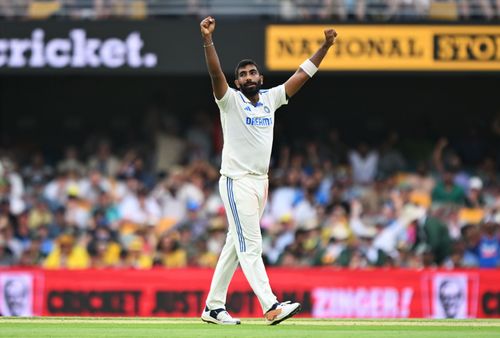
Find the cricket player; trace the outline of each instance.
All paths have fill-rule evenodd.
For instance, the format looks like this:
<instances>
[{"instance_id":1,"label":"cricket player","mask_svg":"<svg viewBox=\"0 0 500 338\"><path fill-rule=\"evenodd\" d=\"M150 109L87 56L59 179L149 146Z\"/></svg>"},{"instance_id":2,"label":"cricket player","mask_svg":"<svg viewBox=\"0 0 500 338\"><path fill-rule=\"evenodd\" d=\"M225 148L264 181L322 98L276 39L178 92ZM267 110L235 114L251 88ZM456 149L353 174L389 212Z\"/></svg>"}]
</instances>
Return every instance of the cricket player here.
<instances>
[{"instance_id":1,"label":"cricket player","mask_svg":"<svg viewBox=\"0 0 500 338\"><path fill-rule=\"evenodd\" d=\"M275 111L281 106L288 103L289 98L295 95L308 79L314 75L323 59L334 42L337 34L333 28L324 31L325 39L320 48L308 59L303 62L295 73L283 84L268 90L262 90L263 77L254 61L246 59L239 62L235 71L235 89L229 87L221 67L212 36L216 26L215 18L209 16L201 21L200 25L206 62L211 81L216 102L219 108L224 140L219 186L221 195L227 214L229 225L226 241L215 269L210 289L201 318L204 322L232 325L240 324L240 320L231 317L225 308L226 297L229 284L239 263L262 308L265 319L269 325L275 325L295 315L301 308L300 303L279 302L272 291L262 258L262 240L260 228L260 219L263 213L267 197L268 183L268 170L272 148Z\"/></svg>"}]
</instances>

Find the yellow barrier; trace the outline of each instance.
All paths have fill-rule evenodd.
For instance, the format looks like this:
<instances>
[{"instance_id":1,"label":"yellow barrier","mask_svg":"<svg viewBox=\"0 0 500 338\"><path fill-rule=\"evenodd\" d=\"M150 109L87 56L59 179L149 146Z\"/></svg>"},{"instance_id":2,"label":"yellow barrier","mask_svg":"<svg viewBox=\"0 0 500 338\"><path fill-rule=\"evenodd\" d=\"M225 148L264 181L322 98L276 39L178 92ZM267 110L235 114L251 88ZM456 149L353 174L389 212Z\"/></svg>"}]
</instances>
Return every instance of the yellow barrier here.
<instances>
[{"instance_id":1,"label":"yellow barrier","mask_svg":"<svg viewBox=\"0 0 500 338\"><path fill-rule=\"evenodd\" d=\"M393 71L410 70L477 71L500 70L500 26L442 26L376 25L357 26L349 25L333 25L339 35L335 45L321 64L322 70L370 70ZM323 32L325 26L315 25L269 25L266 30L266 64L268 69L275 71L294 70L320 46L324 39Z\"/></svg>"}]
</instances>

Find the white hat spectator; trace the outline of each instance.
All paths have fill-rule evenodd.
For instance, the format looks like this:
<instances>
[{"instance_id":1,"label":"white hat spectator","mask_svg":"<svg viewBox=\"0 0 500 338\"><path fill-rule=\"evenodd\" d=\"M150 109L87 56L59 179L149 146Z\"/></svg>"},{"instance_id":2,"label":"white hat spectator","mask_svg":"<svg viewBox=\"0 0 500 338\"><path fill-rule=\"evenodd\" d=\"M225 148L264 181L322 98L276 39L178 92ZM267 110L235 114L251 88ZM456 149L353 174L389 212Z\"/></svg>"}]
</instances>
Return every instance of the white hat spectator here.
<instances>
[{"instance_id":1,"label":"white hat spectator","mask_svg":"<svg viewBox=\"0 0 500 338\"><path fill-rule=\"evenodd\" d=\"M469 189L475 189L480 190L483 188L483 184L482 180L478 177L471 177L469 181Z\"/></svg>"}]
</instances>

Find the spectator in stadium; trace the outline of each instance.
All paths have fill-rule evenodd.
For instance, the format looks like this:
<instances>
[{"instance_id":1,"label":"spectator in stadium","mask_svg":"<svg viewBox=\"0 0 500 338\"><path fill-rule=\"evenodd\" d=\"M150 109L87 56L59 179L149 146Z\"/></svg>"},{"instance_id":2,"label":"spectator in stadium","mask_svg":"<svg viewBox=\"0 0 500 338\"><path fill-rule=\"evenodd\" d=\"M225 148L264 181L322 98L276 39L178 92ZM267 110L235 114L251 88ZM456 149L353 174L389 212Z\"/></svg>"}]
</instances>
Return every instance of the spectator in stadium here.
<instances>
[{"instance_id":1,"label":"spectator in stadium","mask_svg":"<svg viewBox=\"0 0 500 338\"><path fill-rule=\"evenodd\" d=\"M500 222L500 214L496 213L497 214L488 215L483 221L481 226L482 232L478 245L472 249L478 257L479 267L484 268L495 268L500 266L500 238L498 229Z\"/></svg>"},{"instance_id":2,"label":"spectator in stadium","mask_svg":"<svg viewBox=\"0 0 500 338\"><path fill-rule=\"evenodd\" d=\"M115 241L111 232L106 226L98 225L97 227L91 230L88 234L91 238L87 247L87 252L89 253L90 261L90 267L96 268L119 267L120 260L121 246Z\"/></svg>"},{"instance_id":3,"label":"spectator in stadium","mask_svg":"<svg viewBox=\"0 0 500 338\"><path fill-rule=\"evenodd\" d=\"M426 250L431 251L433 255L433 259L439 266L448 257L451 251L451 244L452 244L449 231L447 225L437 218L432 216L427 216L419 220L418 235L418 244L422 244L426 246Z\"/></svg>"},{"instance_id":4,"label":"spectator in stadium","mask_svg":"<svg viewBox=\"0 0 500 338\"><path fill-rule=\"evenodd\" d=\"M45 183L49 181L52 177L54 173L52 166L46 164L42 152L38 151L34 153L31 159L31 163L27 165L23 168L22 173L23 178L28 185L32 185L34 181L38 180Z\"/></svg>"},{"instance_id":5,"label":"spectator in stadium","mask_svg":"<svg viewBox=\"0 0 500 338\"><path fill-rule=\"evenodd\" d=\"M72 185L68 187L67 200L65 206L65 219L68 224L75 228L76 231L80 233L85 231L89 227L91 216L91 211L89 206L80 196L80 191L77 185Z\"/></svg>"},{"instance_id":6,"label":"spectator in stadium","mask_svg":"<svg viewBox=\"0 0 500 338\"><path fill-rule=\"evenodd\" d=\"M449 171L451 170L446 170L442 176L442 180L438 182L432 192L432 203L451 203L459 205L463 205L465 202L465 192L461 187L454 183L455 176L455 172Z\"/></svg>"},{"instance_id":7,"label":"spectator in stadium","mask_svg":"<svg viewBox=\"0 0 500 338\"><path fill-rule=\"evenodd\" d=\"M41 237L42 236L38 235L33 236L28 246L22 253L17 265L29 267L33 267L40 266L43 262L46 257L46 255L53 247L46 248L48 247L42 248L42 245L48 243L41 243L46 240ZM48 249L48 252L43 252ZM47 241L51 242L50 240Z\"/></svg>"},{"instance_id":8,"label":"spectator in stadium","mask_svg":"<svg viewBox=\"0 0 500 338\"><path fill-rule=\"evenodd\" d=\"M98 170L103 175L107 177L115 177L118 172L119 168L119 162L115 155L112 154L111 149L111 145L108 140L103 140L99 142L96 153L95 155L91 156L88 162L88 168Z\"/></svg>"},{"instance_id":9,"label":"spectator in stadium","mask_svg":"<svg viewBox=\"0 0 500 338\"><path fill-rule=\"evenodd\" d=\"M462 19L469 20L469 19L476 20L492 20L495 16L495 11L494 7L495 5L495 1L485 0L477 0L473 1L469 0L470 1L460 1L460 12Z\"/></svg>"},{"instance_id":10,"label":"spectator in stadium","mask_svg":"<svg viewBox=\"0 0 500 338\"><path fill-rule=\"evenodd\" d=\"M103 223L112 230L114 231L118 229L120 224L121 216L120 211L118 205L114 201L112 197L109 193L105 191L101 191L98 198L97 202L93 206L93 213L98 211L102 212L103 216Z\"/></svg>"},{"instance_id":11,"label":"spectator in stadium","mask_svg":"<svg viewBox=\"0 0 500 338\"><path fill-rule=\"evenodd\" d=\"M56 167L58 172L63 172L76 171L79 176L85 174L86 169L84 164L79 160L78 155L78 149L74 146L68 146L65 150L65 154L63 159L59 161Z\"/></svg>"},{"instance_id":12,"label":"spectator in stadium","mask_svg":"<svg viewBox=\"0 0 500 338\"><path fill-rule=\"evenodd\" d=\"M76 242L75 238L73 236L64 234L57 239L57 244L53 250L45 260L43 264L44 267L50 269L57 269L62 268L75 269L88 268L90 265L90 258L86 249L82 244Z\"/></svg>"},{"instance_id":13,"label":"spectator in stadium","mask_svg":"<svg viewBox=\"0 0 500 338\"><path fill-rule=\"evenodd\" d=\"M349 232L343 227L336 227L328 234L327 243L324 247L321 253L321 265L339 265L339 258L341 253L346 249L348 244ZM322 236L325 237L325 235Z\"/></svg>"},{"instance_id":14,"label":"spectator in stadium","mask_svg":"<svg viewBox=\"0 0 500 338\"><path fill-rule=\"evenodd\" d=\"M20 257L20 253L30 245L31 238L31 234L28 222L28 215L29 217L28 211L26 211L17 216L17 221L14 235L16 239L21 244L19 249L20 251L15 250L16 257L18 258Z\"/></svg>"},{"instance_id":15,"label":"spectator in stadium","mask_svg":"<svg viewBox=\"0 0 500 338\"><path fill-rule=\"evenodd\" d=\"M89 173L81 178L78 182L78 186L81 193L81 198L91 204L96 204L101 194L111 189L111 185L110 181L101 174L101 172L95 169L91 169Z\"/></svg>"},{"instance_id":16,"label":"spectator in stadium","mask_svg":"<svg viewBox=\"0 0 500 338\"><path fill-rule=\"evenodd\" d=\"M443 262L443 267L450 269L454 269L469 268L477 267L477 258L474 256L471 257L472 254L466 250L465 243L463 240L460 239L453 242L451 252L448 258Z\"/></svg>"},{"instance_id":17,"label":"spectator in stadium","mask_svg":"<svg viewBox=\"0 0 500 338\"><path fill-rule=\"evenodd\" d=\"M482 190L483 188L483 184L482 180L478 177L472 177L469 181L469 188L467 194L465 198L465 206L469 208L480 208L484 207L486 203L484 197Z\"/></svg>"},{"instance_id":18,"label":"spectator in stadium","mask_svg":"<svg viewBox=\"0 0 500 338\"><path fill-rule=\"evenodd\" d=\"M14 261L18 261L25 247L24 243L16 236L16 232L18 227L19 221L23 214L21 214L12 219L5 222L6 221L5 217L0 225L0 237L2 237L6 244L5 245L10 253L12 253L14 257Z\"/></svg>"},{"instance_id":19,"label":"spectator in stadium","mask_svg":"<svg viewBox=\"0 0 500 338\"><path fill-rule=\"evenodd\" d=\"M351 166L352 170L353 180L355 184L371 184L375 178L377 174L378 165L379 161L379 155L377 151L371 150L366 142L360 142L355 150L349 151L349 162Z\"/></svg>"},{"instance_id":20,"label":"spectator in stadium","mask_svg":"<svg viewBox=\"0 0 500 338\"><path fill-rule=\"evenodd\" d=\"M44 185L42 181L38 182L37 180L37 185L40 185L43 190L42 194L44 199L49 203L51 210L54 210L65 205L68 195L68 187L70 183L67 172L63 171L58 173L55 178L51 180L48 184Z\"/></svg>"},{"instance_id":21,"label":"spectator in stadium","mask_svg":"<svg viewBox=\"0 0 500 338\"><path fill-rule=\"evenodd\" d=\"M301 174L300 169L289 169L285 177L285 181L276 188L272 193L270 197L271 203L271 212L274 218L275 219L279 219L284 216L292 214L293 209L296 204L302 197L302 191L300 185Z\"/></svg>"},{"instance_id":22,"label":"spectator in stadium","mask_svg":"<svg viewBox=\"0 0 500 338\"><path fill-rule=\"evenodd\" d=\"M13 0L0 0L0 16L5 17L3 18L11 19L17 16L21 16L25 14L25 1Z\"/></svg>"},{"instance_id":23,"label":"spectator in stadium","mask_svg":"<svg viewBox=\"0 0 500 338\"><path fill-rule=\"evenodd\" d=\"M0 234L0 266L5 267L12 266L14 265L16 261L14 255L7 245L7 242L1 233Z\"/></svg>"},{"instance_id":24,"label":"spectator in stadium","mask_svg":"<svg viewBox=\"0 0 500 338\"><path fill-rule=\"evenodd\" d=\"M271 264L277 264L281 254L282 254L287 247L293 243L296 229L294 221L291 214L283 214L278 220L270 229L268 229L267 235L270 242L268 245L266 252L266 257L267 261Z\"/></svg>"},{"instance_id":25,"label":"spectator in stadium","mask_svg":"<svg viewBox=\"0 0 500 338\"><path fill-rule=\"evenodd\" d=\"M454 174L453 182L465 191L468 189L469 183L470 175L463 167L462 159L461 158L454 147L453 148L446 137L442 137L437 142L433 151L432 159L435 170L443 176L446 172L453 172Z\"/></svg>"},{"instance_id":26,"label":"spectator in stadium","mask_svg":"<svg viewBox=\"0 0 500 338\"><path fill-rule=\"evenodd\" d=\"M185 219L181 220L177 226L178 227L184 227L190 229L193 240L196 240L202 236L207 231L208 225L208 221L206 217L202 217L201 210L201 206L196 201L188 200L187 205L187 214Z\"/></svg>"},{"instance_id":27,"label":"spectator in stadium","mask_svg":"<svg viewBox=\"0 0 500 338\"><path fill-rule=\"evenodd\" d=\"M203 190L203 175L201 175L194 169L190 169L183 167L172 167L166 179L159 183L153 192L153 196L159 203L163 219L169 220L172 225L186 218L188 203L194 203L200 206L204 204L205 198Z\"/></svg>"},{"instance_id":28,"label":"spectator in stadium","mask_svg":"<svg viewBox=\"0 0 500 338\"><path fill-rule=\"evenodd\" d=\"M280 17L285 20L296 20L300 15L300 10L299 5L296 0L283 0L279 2L280 4Z\"/></svg>"},{"instance_id":29,"label":"spectator in stadium","mask_svg":"<svg viewBox=\"0 0 500 338\"><path fill-rule=\"evenodd\" d=\"M322 20L335 19L343 21L347 20L348 14L347 9L342 0L322 0L322 6L319 11L319 18Z\"/></svg>"},{"instance_id":30,"label":"spectator in stadium","mask_svg":"<svg viewBox=\"0 0 500 338\"><path fill-rule=\"evenodd\" d=\"M33 206L29 212L28 220L28 224L31 229L37 229L40 225L50 224L52 221L52 214L48 208L47 204L42 198L38 198Z\"/></svg>"},{"instance_id":31,"label":"spectator in stadium","mask_svg":"<svg viewBox=\"0 0 500 338\"><path fill-rule=\"evenodd\" d=\"M25 210L27 201L24 199L26 191L22 176L19 173L17 163L8 157L3 157L0 161L0 198L8 198L10 210L13 214L18 214Z\"/></svg>"},{"instance_id":32,"label":"spectator in stadium","mask_svg":"<svg viewBox=\"0 0 500 338\"><path fill-rule=\"evenodd\" d=\"M160 238L157 249L156 256L153 264L156 266L161 266L169 268L179 268L187 266L187 252L180 247L179 238L179 233L175 231L170 232L165 234Z\"/></svg>"},{"instance_id":33,"label":"spectator in stadium","mask_svg":"<svg viewBox=\"0 0 500 338\"><path fill-rule=\"evenodd\" d=\"M155 155L154 154L155 162L154 166L156 173L165 173L174 168L183 162L187 145L185 140L180 137L179 128L179 123L173 115L163 116L161 114L158 110L151 110L152 121L155 121L153 128Z\"/></svg>"},{"instance_id":34,"label":"spectator in stadium","mask_svg":"<svg viewBox=\"0 0 500 338\"><path fill-rule=\"evenodd\" d=\"M319 12L319 19L338 19L342 21L351 20L357 20L362 21L366 19L366 0L322 0L322 6Z\"/></svg>"},{"instance_id":35,"label":"spectator in stadium","mask_svg":"<svg viewBox=\"0 0 500 338\"><path fill-rule=\"evenodd\" d=\"M177 167L170 170L166 178L158 183L153 192L153 196L158 202L161 209L162 218L171 220L172 225L176 223L185 217L187 202L184 198L186 196L182 192L185 185L185 176L182 167Z\"/></svg>"},{"instance_id":36,"label":"spectator in stadium","mask_svg":"<svg viewBox=\"0 0 500 338\"><path fill-rule=\"evenodd\" d=\"M149 190L153 188L155 184L155 176L145 169L145 164L143 156L137 153L132 159L128 165L127 164L128 168L123 172L124 175L122 176L122 172L119 172L118 177L127 177L133 176L144 186Z\"/></svg>"},{"instance_id":37,"label":"spectator in stadium","mask_svg":"<svg viewBox=\"0 0 500 338\"><path fill-rule=\"evenodd\" d=\"M145 187L141 187L135 179L128 179L131 181L136 181L132 184L138 188L130 191L119 204L119 212L125 222L130 222L140 226L151 226L156 224L160 220L161 212L156 200L148 195L148 191Z\"/></svg>"},{"instance_id":38,"label":"spectator in stadium","mask_svg":"<svg viewBox=\"0 0 500 338\"><path fill-rule=\"evenodd\" d=\"M54 212L54 216L52 222L47 225L49 238L54 239L63 233L69 233L74 234L74 230L71 227L66 221L65 214L66 210L64 206L62 206L55 209Z\"/></svg>"},{"instance_id":39,"label":"spectator in stadium","mask_svg":"<svg viewBox=\"0 0 500 338\"><path fill-rule=\"evenodd\" d=\"M463 238L465 246L465 252L464 256L467 260L467 266L479 267L479 258L476 250L479 244L481 237L480 230L478 225L470 224L465 224L461 229L462 238Z\"/></svg>"},{"instance_id":40,"label":"spectator in stadium","mask_svg":"<svg viewBox=\"0 0 500 338\"><path fill-rule=\"evenodd\" d=\"M93 6L94 14L95 18L100 19L104 19L114 15L120 14L121 6L122 8L124 0L93 0Z\"/></svg>"},{"instance_id":41,"label":"spectator in stadium","mask_svg":"<svg viewBox=\"0 0 500 338\"><path fill-rule=\"evenodd\" d=\"M380 155L378 163L377 175L384 177L389 177L393 175L406 169L406 162L403 156L400 151L396 148L399 140L399 135L395 132L391 132L381 146L379 151Z\"/></svg>"},{"instance_id":42,"label":"spectator in stadium","mask_svg":"<svg viewBox=\"0 0 500 338\"><path fill-rule=\"evenodd\" d=\"M121 267L127 268L142 269L148 269L152 267L152 257L145 253L144 247L144 243L140 237L136 237L130 242L126 248L124 248L121 254Z\"/></svg>"}]
</instances>

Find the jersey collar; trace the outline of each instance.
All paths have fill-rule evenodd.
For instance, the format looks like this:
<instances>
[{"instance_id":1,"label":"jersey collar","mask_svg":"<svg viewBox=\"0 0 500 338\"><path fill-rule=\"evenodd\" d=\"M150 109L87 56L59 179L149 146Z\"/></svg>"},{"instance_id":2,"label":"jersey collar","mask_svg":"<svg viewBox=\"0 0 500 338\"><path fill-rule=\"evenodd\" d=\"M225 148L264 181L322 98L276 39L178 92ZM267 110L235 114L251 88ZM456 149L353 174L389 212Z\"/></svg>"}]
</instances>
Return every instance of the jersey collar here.
<instances>
[{"instance_id":1,"label":"jersey collar","mask_svg":"<svg viewBox=\"0 0 500 338\"><path fill-rule=\"evenodd\" d=\"M255 105L249 100L248 100L246 96L241 93L241 91L238 91L238 93L240 96L243 102L247 104L250 104L255 107L263 106L263 104L260 100L260 97L261 91L259 91L259 100Z\"/></svg>"}]
</instances>

